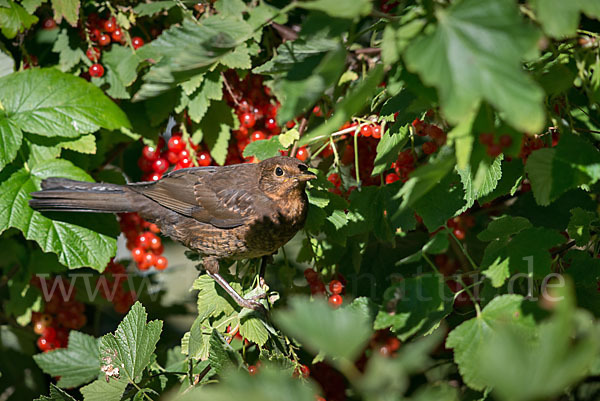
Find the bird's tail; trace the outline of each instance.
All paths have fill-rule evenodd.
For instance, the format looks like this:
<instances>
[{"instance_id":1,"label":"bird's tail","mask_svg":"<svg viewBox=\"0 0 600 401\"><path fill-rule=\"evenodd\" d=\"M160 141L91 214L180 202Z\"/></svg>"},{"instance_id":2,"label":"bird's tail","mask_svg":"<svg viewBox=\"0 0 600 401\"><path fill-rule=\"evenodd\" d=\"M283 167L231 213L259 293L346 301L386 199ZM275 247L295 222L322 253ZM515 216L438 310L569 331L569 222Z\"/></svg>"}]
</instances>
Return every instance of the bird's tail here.
<instances>
[{"instance_id":1,"label":"bird's tail","mask_svg":"<svg viewBox=\"0 0 600 401\"><path fill-rule=\"evenodd\" d=\"M29 201L29 205L34 209L42 211L70 211L83 212L114 213L131 212L136 210L136 202L134 198L138 195L125 186L115 184L93 183L60 178L49 178L42 181L42 190L30 194L34 198Z\"/></svg>"}]
</instances>

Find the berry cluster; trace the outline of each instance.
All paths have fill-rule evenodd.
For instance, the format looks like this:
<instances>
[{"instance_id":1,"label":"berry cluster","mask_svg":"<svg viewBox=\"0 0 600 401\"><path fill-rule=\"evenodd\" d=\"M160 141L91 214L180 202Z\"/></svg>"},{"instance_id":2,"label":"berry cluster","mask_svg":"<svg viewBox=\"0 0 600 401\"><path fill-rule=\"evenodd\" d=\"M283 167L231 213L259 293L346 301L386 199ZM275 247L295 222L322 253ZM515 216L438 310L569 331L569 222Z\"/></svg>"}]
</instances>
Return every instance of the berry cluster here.
<instances>
[{"instance_id":1,"label":"berry cluster","mask_svg":"<svg viewBox=\"0 0 600 401\"><path fill-rule=\"evenodd\" d=\"M502 153L504 149L510 147L512 143L512 138L509 134L504 134L499 137L497 142L494 133L481 133L479 136L479 142L485 146L486 146L486 152L489 156L494 158L498 156Z\"/></svg>"},{"instance_id":2,"label":"berry cluster","mask_svg":"<svg viewBox=\"0 0 600 401\"><path fill-rule=\"evenodd\" d=\"M138 166L143 173L142 180L149 181L159 181L172 165L174 170L196 166L208 166L212 164L212 159L209 152L202 146L194 144L191 140L185 141L182 136L182 132L173 132L171 137L167 143L161 136L159 139L156 147L147 145L143 147L142 153L138 161Z\"/></svg>"},{"instance_id":3,"label":"berry cluster","mask_svg":"<svg viewBox=\"0 0 600 401\"><path fill-rule=\"evenodd\" d=\"M89 68L88 72L90 77L102 77L104 74L104 67L99 62L101 55L101 49L93 45L98 45L101 47L108 47L111 43L125 44L128 33L118 26L115 16L111 16L106 19L101 18L97 13L91 13L88 17L85 27L85 31L81 31L83 37L88 39L90 44L85 54L93 63ZM131 45L135 50L144 45L144 41L140 36L131 37Z\"/></svg>"},{"instance_id":4,"label":"berry cluster","mask_svg":"<svg viewBox=\"0 0 600 401\"><path fill-rule=\"evenodd\" d=\"M345 285L345 279L339 274L336 276L340 279L334 279L329 282L328 286L330 294L328 300L331 306L335 308L339 307L343 303L343 299L341 295L343 293ZM310 287L312 295L326 295L327 293L326 287L319 274L314 270L309 268L309 269L304 270L304 275Z\"/></svg>"},{"instance_id":5,"label":"berry cluster","mask_svg":"<svg viewBox=\"0 0 600 401\"><path fill-rule=\"evenodd\" d=\"M475 226L475 220L473 216L464 213L459 216L452 218L447 221L447 226L452 229L455 237L460 240L464 240L466 236L466 233L470 227L471 228Z\"/></svg>"},{"instance_id":6,"label":"berry cluster","mask_svg":"<svg viewBox=\"0 0 600 401\"><path fill-rule=\"evenodd\" d=\"M419 119L415 119L412 123L412 127L414 128L415 134L422 137L426 136L430 137L432 141L430 141L423 143L422 148L424 154L429 155L435 153L441 145L442 146L446 141L446 133L442 129L435 125L431 124Z\"/></svg>"},{"instance_id":7,"label":"berry cluster","mask_svg":"<svg viewBox=\"0 0 600 401\"><path fill-rule=\"evenodd\" d=\"M127 313L138 297L135 292L131 290L127 291L123 290L123 283L126 278L126 270L124 266L111 260L104 271L101 277L99 277L96 286L99 287L101 296L113 303L114 310L118 313L123 314ZM101 285L100 280L104 280L106 285Z\"/></svg>"},{"instance_id":8,"label":"berry cluster","mask_svg":"<svg viewBox=\"0 0 600 401\"><path fill-rule=\"evenodd\" d=\"M394 182L400 180L404 182L408 181L410 173L415 169L415 165L416 159L412 150L411 149L407 149L401 152L400 152L396 161L392 163L391 167L394 169L394 173L389 173L386 176L386 185Z\"/></svg>"},{"instance_id":9,"label":"berry cluster","mask_svg":"<svg viewBox=\"0 0 600 401\"><path fill-rule=\"evenodd\" d=\"M521 148L520 150L519 157L526 163L529 156L533 151L549 146L553 147L557 146L560 138L560 135L558 131L554 129L551 129L551 142L550 144L543 140L543 136L539 135L530 136L525 134L522 138Z\"/></svg>"},{"instance_id":10,"label":"berry cluster","mask_svg":"<svg viewBox=\"0 0 600 401\"><path fill-rule=\"evenodd\" d=\"M69 330L78 330L86 324L87 319L84 313L85 305L81 302L75 300L76 289L71 286L70 282L60 277L48 279L41 279L38 277L34 277L31 283L42 291L42 280L45 280L45 289L51 291L51 299L46 301L43 313L35 312L32 315L33 331L40 336L37 341L37 346L41 351L46 352L54 349L67 347ZM63 298L63 293L62 288L67 295ZM62 283L56 282L62 279Z\"/></svg>"},{"instance_id":11,"label":"berry cluster","mask_svg":"<svg viewBox=\"0 0 600 401\"><path fill-rule=\"evenodd\" d=\"M164 250L161 239L157 235L160 231L156 224L148 222L143 219L136 213L124 213L119 215L119 221L121 229L127 240L127 248L131 250L132 258L137 264L139 270L147 270L153 266L159 270L167 269L168 261L162 254Z\"/></svg>"}]
</instances>

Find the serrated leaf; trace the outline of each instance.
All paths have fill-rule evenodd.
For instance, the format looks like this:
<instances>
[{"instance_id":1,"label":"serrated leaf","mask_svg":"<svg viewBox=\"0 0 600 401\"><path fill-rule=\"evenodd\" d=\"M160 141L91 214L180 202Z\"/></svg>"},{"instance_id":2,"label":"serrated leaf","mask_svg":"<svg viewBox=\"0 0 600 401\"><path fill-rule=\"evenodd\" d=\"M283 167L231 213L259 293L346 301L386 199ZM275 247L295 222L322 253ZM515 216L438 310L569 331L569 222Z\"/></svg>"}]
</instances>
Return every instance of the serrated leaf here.
<instances>
[{"instance_id":1,"label":"serrated leaf","mask_svg":"<svg viewBox=\"0 0 600 401\"><path fill-rule=\"evenodd\" d=\"M85 54L80 48L76 46L73 49L70 45L69 29L62 29L53 45L52 51L59 54L59 62L60 70L64 72L68 72L83 59L85 58Z\"/></svg>"},{"instance_id":2,"label":"serrated leaf","mask_svg":"<svg viewBox=\"0 0 600 401\"><path fill-rule=\"evenodd\" d=\"M69 333L68 347L63 349L58 349L45 353L36 354L33 357L40 368L47 374L54 377L59 375L58 386L64 388L78 387L95 379L100 372L100 362L98 346L98 340L91 336L74 330Z\"/></svg>"},{"instance_id":3,"label":"serrated leaf","mask_svg":"<svg viewBox=\"0 0 600 401\"><path fill-rule=\"evenodd\" d=\"M281 144L284 148L287 148L291 146L294 142L298 140L300 136L298 130L294 128L289 130L284 133L277 136L278 139Z\"/></svg>"},{"instance_id":4,"label":"serrated leaf","mask_svg":"<svg viewBox=\"0 0 600 401\"><path fill-rule=\"evenodd\" d=\"M497 185L502 176L501 164L503 157L496 157L491 163L486 160L482 160L479 164L477 170L474 174L469 164L465 168L457 170L459 174L465 191L464 198L467 203L465 207L465 210L471 207L475 202L477 200L493 191Z\"/></svg>"},{"instance_id":5,"label":"serrated leaf","mask_svg":"<svg viewBox=\"0 0 600 401\"><path fill-rule=\"evenodd\" d=\"M103 366L111 366L119 370L119 375L125 377L128 381L136 383L140 380L142 373L148 364L154 352L162 330L163 321L157 320L147 322L147 314L145 309L138 300L133 306L120 324L114 334L107 334L101 338L100 347L100 355Z\"/></svg>"},{"instance_id":6,"label":"serrated leaf","mask_svg":"<svg viewBox=\"0 0 600 401\"><path fill-rule=\"evenodd\" d=\"M200 122L208 110L211 100L221 100L223 92L222 93L223 77L217 72L212 72L204 76L200 89L195 94L191 96L187 107L191 119L196 122Z\"/></svg>"},{"instance_id":7,"label":"serrated leaf","mask_svg":"<svg viewBox=\"0 0 600 401\"><path fill-rule=\"evenodd\" d=\"M75 399L68 394L68 393L51 383L50 388L49 396L41 396L34 401L75 401Z\"/></svg>"},{"instance_id":8,"label":"serrated leaf","mask_svg":"<svg viewBox=\"0 0 600 401\"><path fill-rule=\"evenodd\" d=\"M409 70L419 74L424 83L438 89L443 112L450 122L457 124L469 116L481 101L486 101L501 111L506 121L516 128L524 131L539 132L543 127L545 120L543 105L543 91L519 67L523 57L535 53L538 34L532 27L524 22L515 3L511 0L502 0L482 3L478 0L463 0L443 9L436 9L437 24L433 32L416 38L404 53L404 59Z\"/></svg>"},{"instance_id":9,"label":"serrated leaf","mask_svg":"<svg viewBox=\"0 0 600 401\"><path fill-rule=\"evenodd\" d=\"M211 156L218 165L223 165L227 156L229 140L231 135L231 130L236 128L237 119L235 120L233 109L229 107L225 101L213 101L211 105L200 123L199 129L202 133L203 140L205 141L210 151Z\"/></svg>"},{"instance_id":10,"label":"serrated leaf","mask_svg":"<svg viewBox=\"0 0 600 401\"><path fill-rule=\"evenodd\" d=\"M120 401L129 381L123 377L116 379L111 379L107 382L103 374L102 376L92 383L81 388L81 392L83 396L84 401Z\"/></svg>"},{"instance_id":11,"label":"serrated leaf","mask_svg":"<svg viewBox=\"0 0 600 401\"><path fill-rule=\"evenodd\" d=\"M502 216L490 222L485 230L481 231L477 236L478 239L482 241L491 241L495 239L505 239L525 229L532 227L532 224L527 219L523 217Z\"/></svg>"},{"instance_id":12,"label":"serrated leaf","mask_svg":"<svg viewBox=\"0 0 600 401\"><path fill-rule=\"evenodd\" d=\"M220 374L227 370L240 367L243 363L243 361L240 354L233 349L216 330L213 330L211 336L210 336L209 361L211 368L218 374Z\"/></svg>"},{"instance_id":13,"label":"serrated leaf","mask_svg":"<svg viewBox=\"0 0 600 401\"><path fill-rule=\"evenodd\" d=\"M76 26L79 18L80 0L52 0L52 6L54 10L54 19L58 22L62 21L63 16L71 26Z\"/></svg>"},{"instance_id":14,"label":"serrated leaf","mask_svg":"<svg viewBox=\"0 0 600 401\"><path fill-rule=\"evenodd\" d=\"M571 218L567 230L569 236L575 240L577 246L586 246L590 239L590 225L598 220L597 214L578 207L571 210Z\"/></svg>"},{"instance_id":15,"label":"serrated leaf","mask_svg":"<svg viewBox=\"0 0 600 401\"><path fill-rule=\"evenodd\" d=\"M555 148L545 148L534 151L528 158L525 170L531 182L533 193L538 204L544 206L549 204L569 189L584 185L592 185L600 179L600 152L586 140L576 135L564 134Z\"/></svg>"},{"instance_id":16,"label":"serrated leaf","mask_svg":"<svg viewBox=\"0 0 600 401\"><path fill-rule=\"evenodd\" d=\"M250 56L250 52L248 46L244 43L236 47L230 52L221 57L220 63L227 67L231 68L242 69L248 69L252 67L252 64Z\"/></svg>"},{"instance_id":17,"label":"serrated leaf","mask_svg":"<svg viewBox=\"0 0 600 401\"><path fill-rule=\"evenodd\" d=\"M263 74L276 74L287 73L292 67L298 63L303 62L309 59L317 58L328 52L336 49L339 45L338 41L325 37L317 37L310 40L300 38L294 41L287 41L278 46L276 50L276 55L271 59L262 65L254 68L253 72Z\"/></svg>"},{"instance_id":18,"label":"serrated leaf","mask_svg":"<svg viewBox=\"0 0 600 401\"><path fill-rule=\"evenodd\" d=\"M376 156L374 162L374 167L371 175L377 175L390 168L391 163L397 160L400 151L408 141L409 133L409 129L408 125L398 126L394 125L391 129L387 130L382 136L378 144L377 143Z\"/></svg>"},{"instance_id":19,"label":"serrated leaf","mask_svg":"<svg viewBox=\"0 0 600 401\"><path fill-rule=\"evenodd\" d=\"M584 13L590 18L594 18L598 19L600 16L600 2L593 0L573 0L569 1L551 0L532 0L534 10L545 32L553 37L558 38L575 35L580 19L580 13Z\"/></svg>"},{"instance_id":20,"label":"serrated leaf","mask_svg":"<svg viewBox=\"0 0 600 401\"><path fill-rule=\"evenodd\" d=\"M105 92L113 98L120 99L129 99L130 95L126 89L137 79L137 68L141 60L131 48L123 46L113 46L110 51L103 52L102 57L102 62L106 68L105 80L110 86Z\"/></svg>"},{"instance_id":21,"label":"serrated leaf","mask_svg":"<svg viewBox=\"0 0 600 401\"><path fill-rule=\"evenodd\" d=\"M438 275L431 275L420 277L410 278L388 288L384 293L382 306L377 315L374 325L375 330L389 328L403 341L418 333L427 334L439 326L442 319L452 311L453 296L449 288L445 285L443 277Z\"/></svg>"},{"instance_id":22,"label":"serrated leaf","mask_svg":"<svg viewBox=\"0 0 600 401\"><path fill-rule=\"evenodd\" d=\"M334 310L323 299L317 299L310 301L306 298L295 297L289 301L290 308L284 311L275 311L274 319L282 328L286 332L293 336L314 353L323 352L330 358L342 358L352 361L360 353L371 334L370 324L363 314L351 308L342 308ZM323 327L328 327L328 332L323 332ZM346 335L351 332L351 336Z\"/></svg>"},{"instance_id":23,"label":"serrated leaf","mask_svg":"<svg viewBox=\"0 0 600 401\"><path fill-rule=\"evenodd\" d=\"M81 137L74 140L69 140L61 141L59 144L60 147L81 153L90 154L96 154L96 137L92 134L87 135L82 135Z\"/></svg>"},{"instance_id":24,"label":"serrated leaf","mask_svg":"<svg viewBox=\"0 0 600 401\"><path fill-rule=\"evenodd\" d=\"M342 6L338 0L314 0L312 1L307 1L298 3L298 7L325 12L334 18L346 18L350 19L367 15L371 12L372 5L369 0L353 0L349 2L345 2Z\"/></svg>"},{"instance_id":25,"label":"serrated leaf","mask_svg":"<svg viewBox=\"0 0 600 401\"><path fill-rule=\"evenodd\" d=\"M414 210L423 219L423 223L431 233L447 222L447 220L454 216L466 208L464 197L464 193L460 187L458 173L452 172L443 178L431 188L428 192L424 194L414 206ZM440 199L445 199L441 203Z\"/></svg>"},{"instance_id":26,"label":"serrated leaf","mask_svg":"<svg viewBox=\"0 0 600 401\"><path fill-rule=\"evenodd\" d=\"M279 151L285 149L279 140L278 136L274 136L273 138L267 139L250 142L244 149L243 154L244 157L250 157L255 156L259 160L264 160L279 155Z\"/></svg>"},{"instance_id":27,"label":"serrated leaf","mask_svg":"<svg viewBox=\"0 0 600 401\"><path fill-rule=\"evenodd\" d=\"M4 6L5 5L0 6L0 28L2 33L6 38L11 39L15 37L19 33L24 32L24 30L29 28L38 21L38 17L29 14L22 6L11 0L9 0L8 5Z\"/></svg>"},{"instance_id":28,"label":"serrated leaf","mask_svg":"<svg viewBox=\"0 0 600 401\"><path fill-rule=\"evenodd\" d=\"M149 3L141 3L136 5L133 10L137 15L139 17L150 16L162 11L165 11L177 6L177 1L172 1L156 1Z\"/></svg>"},{"instance_id":29,"label":"serrated leaf","mask_svg":"<svg viewBox=\"0 0 600 401\"><path fill-rule=\"evenodd\" d=\"M269 337L268 331L263 321L256 312L244 308L239 314L240 326L239 331L242 336L250 341L262 346L266 343Z\"/></svg>"},{"instance_id":30,"label":"serrated leaf","mask_svg":"<svg viewBox=\"0 0 600 401\"><path fill-rule=\"evenodd\" d=\"M486 342L493 341L498 334L498 330L504 327L509 326L523 338L532 341L536 333L534 320L532 316L525 316L521 308L523 297L519 295L503 295L493 299L483 310L480 315L463 323L450 332L447 338L446 347L454 349L454 359L457 364L461 375L466 384L473 389L481 391L488 385L482 376L479 366L479 355Z\"/></svg>"},{"instance_id":31,"label":"serrated leaf","mask_svg":"<svg viewBox=\"0 0 600 401\"><path fill-rule=\"evenodd\" d=\"M21 0L21 4L25 9L28 13L32 14L47 0Z\"/></svg>"},{"instance_id":32,"label":"serrated leaf","mask_svg":"<svg viewBox=\"0 0 600 401\"><path fill-rule=\"evenodd\" d=\"M234 313L234 303L228 295L215 282L210 276L205 274L198 277L194 282L192 286L192 290L199 290L197 302L198 311L198 315L204 318L212 316L217 317L222 314L228 316ZM241 291L241 286L237 283L230 283L235 290L239 292Z\"/></svg>"},{"instance_id":33,"label":"serrated leaf","mask_svg":"<svg viewBox=\"0 0 600 401\"><path fill-rule=\"evenodd\" d=\"M0 147L0 171L9 163L13 161L16 156L19 149L20 149L23 138L23 133L14 121L7 119L0 118L0 142L3 144Z\"/></svg>"},{"instance_id":34,"label":"serrated leaf","mask_svg":"<svg viewBox=\"0 0 600 401\"><path fill-rule=\"evenodd\" d=\"M29 69L24 71L0 78L0 102L4 109L4 115L0 115L0 125L4 119L10 120L24 131L46 136L78 137L82 134L91 133L102 127L111 130L131 126L125 114L107 97L98 88L82 79L59 71L55 69Z\"/></svg>"},{"instance_id":35,"label":"serrated leaf","mask_svg":"<svg viewBox=\"0 0 600 401\"><path fill-rule=\"evenodd\" d=\"M199 359L203 355L203 351L206 347L204 343L202 329L202 321L205 315L200 315L193 323L189 333L188 342L187 353L190 358Z\"/></svg>"},{"instance_id":36,"label":"serrated leaf","mask_svg":"<svg viewBox=\"0 0 600 401\"><path fill-rule=\"evenodd\" d=\"M105 268L111 257L116 251L116 239L78 225L61 221L52 220L38 212L33 210L28 206L29 194L40 189L41 179L52 177L61 177L79 180L92 181L90 176L64 159L42 161L29 171L23 168L14 173L0 185L0 233L11 227L21 230L27 239L36 241L45 252L53 252L57 254L61 263L71 268L82 267L91 267L101 271ZM89 217L81 217L79 221L89 221ZM97 217L97 221L111 216Z\"/></svg>"},{"instance_id":37,"label":"serrated leaf","mask_svg":"<svg viewBox=\"0 0 600 401\"><path fill-rule=\"evenodd\" d=\"M0 46L0 77L13 73L15 69L15 62L11 55L6 50L1 44Z\"/></svg>"}]
</instances>

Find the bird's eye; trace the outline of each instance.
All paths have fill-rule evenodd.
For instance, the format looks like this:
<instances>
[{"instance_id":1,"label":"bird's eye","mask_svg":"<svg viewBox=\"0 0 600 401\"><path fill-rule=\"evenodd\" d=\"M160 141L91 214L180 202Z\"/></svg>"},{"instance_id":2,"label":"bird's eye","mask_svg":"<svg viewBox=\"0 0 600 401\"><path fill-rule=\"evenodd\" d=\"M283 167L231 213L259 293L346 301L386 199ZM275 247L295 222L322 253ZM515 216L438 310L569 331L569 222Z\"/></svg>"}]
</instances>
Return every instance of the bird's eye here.
<instances>
[{"instance_id":1,"label":"bird's eye","mask_svg":"<svg viewBox=\"0 0 600 401\"><path fill-rule=\"evenodd\" d=\"M275 174L278 176L282 176L284 173L283 169L281 167L277 167L275 171Z\"/></svg>"}]
</instances>

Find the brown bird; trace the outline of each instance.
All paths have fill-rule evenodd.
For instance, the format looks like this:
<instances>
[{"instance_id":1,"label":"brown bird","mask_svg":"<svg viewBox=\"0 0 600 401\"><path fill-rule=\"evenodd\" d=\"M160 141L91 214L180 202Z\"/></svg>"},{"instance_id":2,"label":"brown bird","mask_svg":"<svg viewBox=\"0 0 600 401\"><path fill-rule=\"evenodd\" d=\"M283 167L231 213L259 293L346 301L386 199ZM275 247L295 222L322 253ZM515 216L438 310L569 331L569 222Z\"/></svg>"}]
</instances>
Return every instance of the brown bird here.
<instances>
[{"instance_id":1,"label":"brown bird","mask_svg":"<svg viewBox=\"0 0 600 401\"><path fill-rule=\"evenodd\" d=\"M305 191L306 182L316 177L305 164L294 158L280 156L271 158L255 164L242 164L219 167L200 167L177 170L165 175L160 181L134 183L123 185L83 182L61 178L50 178L43 181L41 191L33 192L29 204L32 208L42 211L66 211L112 213L137 212L143 218L156 224L164 234L203 255L203 265L209 275L230 294L240 306L259 310L262 306L256 300L242 298L219 273L219 259L226 258L235 260L260 257L273 254L302 228L307 215L308 203Z\"/></svg>"}]
</instances>

